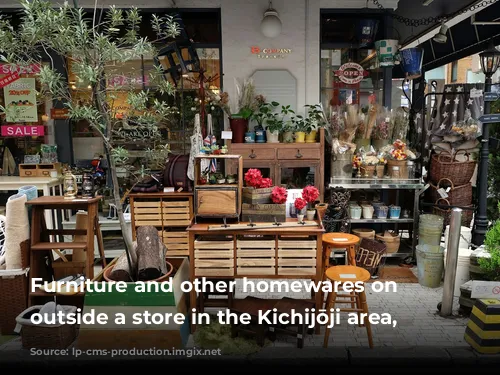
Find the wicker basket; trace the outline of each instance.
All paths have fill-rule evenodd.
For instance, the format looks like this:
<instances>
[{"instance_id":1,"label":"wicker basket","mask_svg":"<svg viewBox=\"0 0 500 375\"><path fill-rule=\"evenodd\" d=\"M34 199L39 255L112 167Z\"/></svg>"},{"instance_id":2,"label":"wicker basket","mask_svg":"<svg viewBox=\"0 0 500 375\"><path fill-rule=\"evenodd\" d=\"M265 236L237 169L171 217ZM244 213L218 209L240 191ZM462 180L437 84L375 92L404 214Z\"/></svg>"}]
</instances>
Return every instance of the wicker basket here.
<instances>
[{"instance_id":1,"label":"wicker basket","mask_svg":"<svg viewBox=\"0 0 500 375\"><path fill-rule=\"evenodd\" d=\"M456 158L460 151L453 155L442 153L438 155L436 153L432 156L429 174L431 182L438 183L444 178L451 180L455 186L465 185L469 183L474 173L476 165L476 161L469 160L469 154L465 153L467 160L465 161L457 161Z\"/></svg>"},{"instance_id":2,"label":"wicker basket","mask_svg":"<svg viewBox=\"0 0 500 375\"><path fill-rule=\"evenodd\" d=\"M431 193L431 198L433 202L435 202L442 198L438 191L440 189L446 187L450 187L450 190L446 192L448 196L446 199L450 205L457 206L469 206L472 202L472 196L473 192L471 183L459 186L455 186L452 180L448 178L443 178L435 185L430 181Z\"/></svg>"},{"instance_id":3,"label":"wicker basket","mask_svg":"<svg viewBox=\"0 0 500 375\"><path fill-rule=\"evenodd\" d=\"M76 324L57 324L49 326L45 325L35 325L30 322L31 315L38 312L44 306L40 305L29 307L16 318L17 323L21 325L21 336L23 348L28 349L32 348L47 349L65 349L75 341L77 334L77 328ZM76 312L76 307L72 306L61 306L65 311L72 313Z\"/></svg>"},{"instance_id":4,"label":"wicker basket","mask_svg":"<svg viewBox=\"0 0 500 375\"><path fill-rule=\"evenodd\" d=\"M28 297L28 279L27 274L29 270L29 240L21 242L22 271L13 273L8 271L0 271L0 334L7 335L15 334L16 320L17 316L26 309Z\"/></svg>"},{"instance_id":5,"label":"wicker basket","mask_svg":"<svg viewBox=\"0 0 500 375\"><path fill-rule=\"evenodd\" d=\"M364 268L369 271L372 276L374 275L377 270L379 266L383 256L386 252L386 245L375 240L371 240L366 238L362 238L360 244L359 249L356 254L356 265L360 267Z\"/></svg>"},{"instance_id":6,"label":"wicker basket","mask_svg":"<svg viewBox=\"0 0 500 375\"><path fill-rule=\"evenodd\" d=\"M408 177L407 162L406 160L398 160L388 159L387 162L387 166L389 176L396 179L398 178L401 179L407 179ZM394 176L392 173L392 168L395 166L399 167L399 177Z\"/></svg>"},{"instance_id":7,"label":"wicker basket","mask_svg":"<svg viewBox=\"0 0 500 375\"><path fill-rule=\"evenodd\" d=\"M400 245L401 240L400 235L392 231L384 231L386 232L382 233L376 235L376 239L382 242L386 245L386 252L389 253L394 253L398 252Z\"/></svg>"},{"instance_id":8,"label":"wicker basket","mask_svg":"<svg viewBox=\"0 0 500 375\"><path fill-rule=\"evenodd\" d=\"M373 240L375 239L375 231L371 229L361 228L357 228L359 229L354 229L353 228L352 233L360 238L365 238Z\"/></svg>"},{"instance_id":9,"label":"wicker basket","mask_svg":"<svg viewBox=\"0 0 500 375\"><path fill-rule=\"evenodd\" d=\"M466 205L461 207L467 208L462 211L462 226L469 227L473 218L474 210L473 211L474 205ZM433 214L441 216L444 218L444 227L450 224L452 207L447 208L433 207ZM447 199L441 198L436 201L436 205L448 206L452 206Z\"/></svg>"}]
</instances>

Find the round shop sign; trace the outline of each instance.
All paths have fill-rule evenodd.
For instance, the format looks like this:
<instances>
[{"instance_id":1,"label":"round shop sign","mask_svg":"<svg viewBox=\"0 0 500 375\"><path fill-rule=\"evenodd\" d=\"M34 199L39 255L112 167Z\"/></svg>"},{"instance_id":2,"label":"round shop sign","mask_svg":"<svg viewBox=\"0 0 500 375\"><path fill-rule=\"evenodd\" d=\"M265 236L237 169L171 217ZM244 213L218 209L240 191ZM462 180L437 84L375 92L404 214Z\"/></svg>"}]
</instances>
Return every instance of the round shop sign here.
<instances>
[{"instance_id":1,"label":"round shop sign","mask_svg":"<svg viewBox=\"0 0 500 375\"><path fill-rule=\"evenodd\" d=\"M344 64L340 66L339 70L335 71L335 76L339 77L341 81L347 84L355 84L361 82L365 77L370 74L362 68L364 67L356 63L350 62Z\"/></svg>"}]
</instances>

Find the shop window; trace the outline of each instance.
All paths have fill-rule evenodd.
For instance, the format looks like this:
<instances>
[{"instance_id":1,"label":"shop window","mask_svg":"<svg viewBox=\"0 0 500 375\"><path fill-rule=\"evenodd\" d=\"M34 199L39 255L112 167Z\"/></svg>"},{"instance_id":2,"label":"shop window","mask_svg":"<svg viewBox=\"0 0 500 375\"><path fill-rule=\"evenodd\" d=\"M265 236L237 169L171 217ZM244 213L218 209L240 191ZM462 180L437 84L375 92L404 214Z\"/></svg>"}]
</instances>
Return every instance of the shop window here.
<instances>
[{"instance_id":1,"label":"shop window","mask_svg":"<svg viewBox=\"0 0 500 375\"><path fill-rule=\"evenodd\" d=\"M456 82L458 78L458 61L453 61L451 65L451 80L452 82Z\"/></svg>"}]
</instances>

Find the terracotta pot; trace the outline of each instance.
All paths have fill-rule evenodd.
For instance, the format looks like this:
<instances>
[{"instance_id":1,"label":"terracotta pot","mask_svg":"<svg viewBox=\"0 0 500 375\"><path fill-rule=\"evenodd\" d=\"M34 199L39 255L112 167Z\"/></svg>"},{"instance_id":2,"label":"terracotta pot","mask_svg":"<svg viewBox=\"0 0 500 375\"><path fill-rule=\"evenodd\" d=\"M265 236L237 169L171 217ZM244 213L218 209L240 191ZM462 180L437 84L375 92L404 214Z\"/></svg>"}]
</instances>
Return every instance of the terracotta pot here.
<instances>
[{"instance_id":1,"label":"terracotta pot","mask_svg":"<svg viewBox=\"0 0 500 375\"><path fill-rule=\"evenodd\" d=\"M305 142L308 143L315 143L316 141L316 139L317 131L314 130L307 134L306 134L305 138Z\"/></svg>"},{"instance_id":2,"label":"terracotta pot","mask_svg":"<svg viewBox=\"0 0 500 375\"><path fill-rule=\"evenodd\" d=\"M162 282L167 281L167 280L172 273L174 269L173 265L170 262L166 261L167 268L168 270L166 274L157 279L153 280L149 280L148 282L154 282L152 281L158 282ZM116 281L110 278L111 273L114 267L114 265L105 269L103 276L104 280L108 282L111 282Z\"/></svg>"},{"instance_id":3,"label":"terracotta pot","mask_svg":"<svg viewBox=\"0 0 500 375\"><path fill-rule=\"evenodd\" d=\"M230 128L232 132L232 142L235 143L244 143L245 139L245 133L247 132L248 128L248 119L233 118L231 119L230 120Z\"/></svg>"}]
</instances>

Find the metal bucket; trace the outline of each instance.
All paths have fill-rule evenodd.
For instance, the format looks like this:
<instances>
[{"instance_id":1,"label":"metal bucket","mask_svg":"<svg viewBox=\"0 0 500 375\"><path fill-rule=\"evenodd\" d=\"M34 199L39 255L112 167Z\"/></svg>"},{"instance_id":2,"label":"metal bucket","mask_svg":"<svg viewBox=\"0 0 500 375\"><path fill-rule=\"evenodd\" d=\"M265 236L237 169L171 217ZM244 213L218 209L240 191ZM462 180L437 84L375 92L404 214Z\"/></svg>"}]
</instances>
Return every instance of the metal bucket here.
<instances>
[{"instance_id":1,"label":"metal bucket","mask_svg":"<svg viewBox=\"0 0 500 375\"><path fill-rule=\"evenodd\" d=\"M396 57L398 50L399 41L391 39L387 39L383 40L375 41L375 46L380 66L384 67L395 66Z\"/></svg>"},{"instance_id":2,"label":"metal bucket","mask_svg":"<svg viewBox=\"0 0 500 375\"><path fill-rule=\"evenodd\" d=\"M338 154L332 153L331 170L331 177L342 178L352 178L353 168L352 164L353 152L347 152L343 154Z\"/></svg>"}]
</instances>

